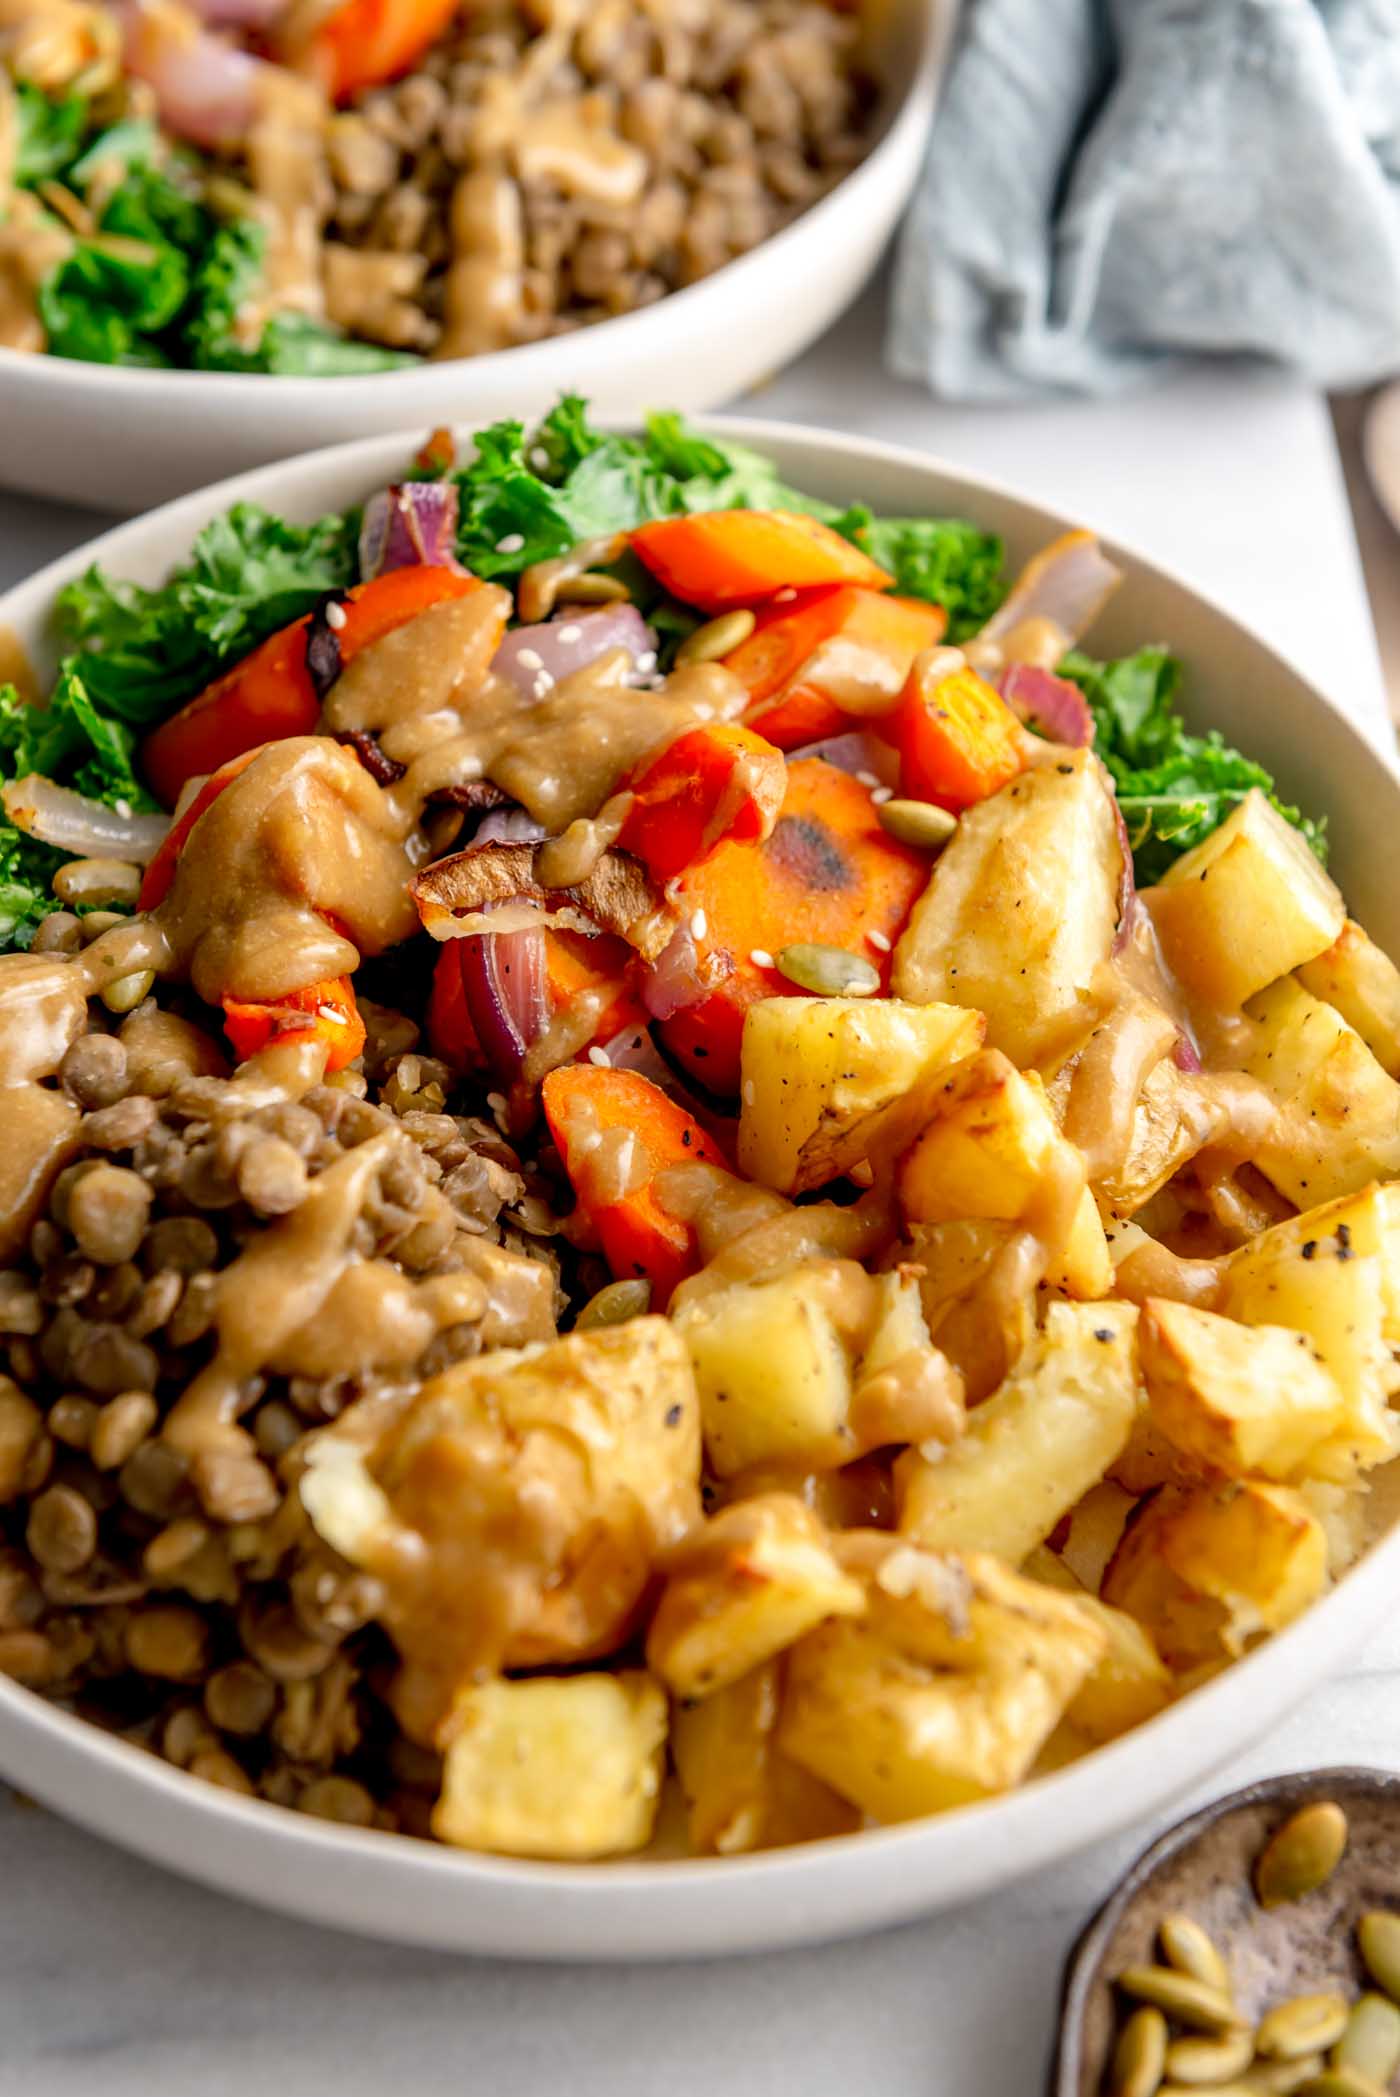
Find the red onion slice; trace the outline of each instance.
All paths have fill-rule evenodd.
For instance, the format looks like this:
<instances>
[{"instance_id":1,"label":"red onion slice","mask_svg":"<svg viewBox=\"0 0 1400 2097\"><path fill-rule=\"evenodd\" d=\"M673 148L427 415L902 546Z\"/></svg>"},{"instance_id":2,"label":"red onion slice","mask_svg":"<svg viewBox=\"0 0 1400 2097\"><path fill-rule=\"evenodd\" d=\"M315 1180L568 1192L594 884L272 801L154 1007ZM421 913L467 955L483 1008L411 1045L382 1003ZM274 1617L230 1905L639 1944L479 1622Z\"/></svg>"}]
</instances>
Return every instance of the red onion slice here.
<instances>
[{"instance_id":1,"label":"red onion slice","mask_svg":"<svg viewBox=\"0 0 1400 2097\"><path fill-rule=\"evenodd\" d=\"M853 776L869 775L878 785L898 787L899 758L894 746L872 733L858 731L814 742L788 752L789 763L816 757Z\"/></svg>"},{"instance_id":2,"label":"red onion slice","mask_svg":"<svg viewBox=\"0 0 1400 2097\"><path fill-rule=\"evenodd\" d=\"M655 669L657 638L634 605L620 604L584 614L564 615L540 624L518 627L506 635L493 660L492 671L506 679L526 698L543 698L555 683L620 647L631 656L635 672L647 676Z\"/></svg>"},{"instance_id":3,"label":"red onion slice","mask_svg":"<svg viewBox=\"0 0 1400 2097\"><path fill-rule=\"evenodd\" d=\"M1061 536L1033 557L1022 572L1007 599L980 632L978 639L998 642L1023 621L1033 618L1049 619L1063 632L1066 649L1080 638L1123 577L1103 553L1094 534L1077 529Z\"/></svg>"},{"instance_id":4,"label":"red onion slice","mask_svg":"<svg viewBox=\"0 0 1400 2097\"><path fill-rule=\"evenodd\" d=\"M515 803L508 806L489 810L475 830L472 840L473 845L492 843L532 843L544 840L548 833L545 827Z\"/></svg>"},{"instance_id":5,"label":"red onion slice","mask_svg":"<svg viewBox=\"0 0 1400 2097\"><path fill-rule=\"evenodd\" d=\"M187 0L192 10L210 27L233 27L265 29L287 10L288 0Z\"/></svg>"},{"instance_id":6,"label":"red onion slice","mask_svg":"<svg viewBox=\"0 0 1400 2097\"><path fill-rule=\"evenodd\" d=\"M507 1087L517 1082L525 1055L547 1024L548 1012L544 930L533 928L502 934L483 934L462 939L462 986L472 1024L491 1069Z\"/></svg>"},{"instance_id":7,"label":"red onion slice","mask_svg":"<svg viewBox=\"0 0 1400 2097\"><path fill-rule=\"evenodd\" d=\"M455 556L459 503L458 487L451 480L400 483L376 492L366 504L358 544L361 580L369 581L390 570L421 565L449 568L459 573L465 572Z\"/></svg>"},{"instance_id":8,"label":"red onion slice","mask_svg":"<svg viewBox=\"0 0 1400 2097\"><path fill-rule=\"evenodd\" d=\"M192 24L156 13L137 0L123 0L114 10L122 24L126 70L152 88L162 122L178 136L209 149L232 145L244 138L256 118L263 62L196 27L190 35L182 32Z\"/></svg>"},{"instance_id":9,"label":"red onion slice","mask_svg":"<svg viewBox=\"0 0 1400 2097\"><path fill-rule=\"evenodd\" d=\"M5 817L14 827L39 840L76 855L114 858L143 865L155 855L169 830L171 818L163 813L122 811L88 799L42 775L31 774L0 787Z\"/></svg>"},{"instance_id":10,"label":"red onion slice","mask_svg":"<svg viewBox=\"0 0 1400 2097\"><path fill-rule=\"evenodd\" d=\"M1095 725L1087 700L1077 685L1035 665L1013 663L1002 674L999 686L1001 695L1023 723L1051 741L1075 747L1087 747L1094 741Z\"/></svg>"},{"instance_id":11,"label":"red onion slice","mask_svg":"<svg viewBox=\"0 0 1400 2097\"><path fill-rule=\"evenodd\" d=\"M1189 1033L1183 1030L1179 1033L1172 1051L1172 1060L1178 1070L1185 1074L1199 1074L1203 1067L1199 1052Z\"/></svg>"}]
</instances>

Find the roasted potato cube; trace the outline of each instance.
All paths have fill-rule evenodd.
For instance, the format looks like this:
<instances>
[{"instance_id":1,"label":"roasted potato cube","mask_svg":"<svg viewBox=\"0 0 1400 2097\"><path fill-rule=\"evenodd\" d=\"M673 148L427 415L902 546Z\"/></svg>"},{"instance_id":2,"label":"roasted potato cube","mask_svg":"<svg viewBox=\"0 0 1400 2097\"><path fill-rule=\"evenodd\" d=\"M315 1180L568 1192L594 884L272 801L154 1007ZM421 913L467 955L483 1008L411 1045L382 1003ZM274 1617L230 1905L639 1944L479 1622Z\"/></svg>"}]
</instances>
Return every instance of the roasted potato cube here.
<instances>
[{"instance_id":1,"label":"roasted potato cube","mask_svg":"<svg viewBox=\"0 0 1400 2097\"><path fill-rule=\"evenodd\" d=\"M983 1011L988 1041L1025 1068L1085 1012L1093 973L1109 954L1118 917L1122 855L1111 794L1098 761L1085 749L1027 771L998 792L964 812L896 948L892 986L896 997L915 1003L952 1002Z\"/></svg>"},{"instance_id":2,"label":"roasted potato cube","mask_svg":"<svg viewBox=\"0 0 1400 2097\"><path fill-rule=\"evenodd\" d=\"M1141 1621L1169 1666L1182 1671L1237 1656L1257 1636L1282 1628L1318 1597L1327 1581L1328 1549L1325 1531L1302 1494L1291 1488L1254 1479L1185 1489L1165 1487L1129 1525L1105 1577L1103 1599Z\"/></svg>"},{"instance_id":3,"label":"roasted potato cube","mask_svg":"<svg viewBox=\"0 0 1400 2097\"><path fill-rule=\"evenodd\" d=\"M1234 1477L1256 1476L1293 1483L1311 1477L1347 1483L1366 1459L1366 1431L1355 1443L1349 1434L1348 1408L1343 1393L1304 1332L1275 1325L1250 1325L1180 1302L1150 1298L1143 1306L1138 1329L1140 1361L1154 1419L1171 1441L1202 1469Z\"/></svg>"},{"instance_id":4,"label":"roasted potato cube","mask_svg":"<svg viewBox=\"0 0 1400 2097\"><path fill-rule=\"evenodd\" d=\"M1340 893L1298 831L1283 819L1259 789L1253 789L1214 833L1175 862L1159 884L1143 893L1167 962L1189 993L1210 1005L1236 1011L1260 990L1326 951L1341 933L1346 913Z\"/></svg>"},{"instance_id":5,"label":"roasted potato cube","mask_svg":"<svg viewBox=\"0 0 1400 2097\"><path fill-rule=\"evenodd\" d=\"M855 1808L778 1749L775 1739L780 1707L780 1670L771 1662L701 1701L679 1706L673 1714L671 1740L673 1756L687 1804L690 1847L698 1853L733 1854L788 1845L854 1831L861 1819Z\"/></svg>"},{"instance_id":6,"label":"roasted potato cube","mask_svg":"<svg viewBox=\"0 0 1400 2097\"><path fill-rule=\"evenodd\" d=\"M971 1412L965 1434L945 1452L934 1456L912 1447L897 1459L895 1471L900 1533L936 1550L986 1548L1015 1565L1048 1536L1062 1517L1097 1483L1126 1444L1140 1405L1134 1341L1137 1310L1114 1302L1087 1306L1051 1303L1044 1325L999 1391Z\"/></svg>"},{"instance_id":7,"label":"roasted potato cube","mask_svg":"<svg viewBox=\"0 0 1400 2097\"><path fill-rule=\"evenodd\" d=\"M1090 1744L1103 1744L1156 1715L1173 1699L1172 1678L1145 1629L1136 1620L1085 1592L1064 1560L1043 1546L1034 1551L1023 1570L1028 1577L1078 1597L1081 1606L1105 1634L1107 1647L1066 1710L1066 1721Z\"/></svg>"},{"instance_id":8,"label":"roasted potato cube","mask_svg":"<svg viewBox=\"0 0 1400 2097\"><path fill-rule=\"evenodd\" d=\"M947 1068L980 1047L986 1026L980 1014L952 1005L902 1003L887 999L780 997L752 1004L744 1020L738 1162L746 1176L787 1195L835 1180L863 1161L893 1157L911 1141L926 1120L930 1096Z\"/></svg>"},{"instance_id":9,"label":"roasted potato cube","mask_svg":"<svg viewBox=\"0 0 1400 2097\"><path fill-rule=\"evenodd\" d=\"M766 1465L788 1463L815 1469L836 1467L889 1440L944 1438L958 1432L962 1413L962 1385L951 1367L930 1343L917 1301L915 1275L871 1277L855 1261L812 1259L767 1279L684 1300L674 1320L690 1351L700 1399L705 1445L711 1466L725 1478Z\"/></svg>"},{"instance_id":10,"label":"roasted potato cube","mask_svg":"<svg viewBox=\"0 0 1400 2097\"><path fill-rule=\"evenodd\" d=\"M916 1224L978 1218L1050 1225L1059 1232L1047 1278L1079 1297L1096 1297L1108 1292L1112 1271L1100 1217L1087 1189L1082 1158L1057 1129L1038 1078L1020 1073L1001 1051L988 1050L957 1068L935 1095L933 1118L900 1165L898 1185L906 1215Z\"/></svg>"},{"instance_id":11,"label":"roasted potato cube","mask_svg":"<svg viewBox=\"0 0 1400 2097\"><path fill-rule=\"evenodd\" d=\"M666 1580L646 1642L647 1665L678 1698L699 1699L723 1689L786 1648L829 1616L859 1614L864 1608L864 1590L837 1564L822 1524L794 1494L773 1492L733 1504L699 1527L670 1552L663 1564Z\"/></svg>"},{"instance_id":12,"label":"roasted potato cube","mask_svg":"<svg viewBox=\"0 0 1400 2097\"><path fill-rule=\"evenodd\" d=\"M1358 1191L1374 1179L1400 1175L1400 1086L1385 1072L1360 1037L1335 1010L1289 979L1258 995L1247 1009L1257 1028L1243 1067L1272 1092L1280 1108L1274 1129L1250 1150L1252 1162L1289 1200L1303 1207Z\"/></svg>"},{"instance_id":13,"label":"roasted potato cube","mask_svg":"<svg viewBox=\"0 0 1400 2097\"><path fill-rule=\"evenodd\" d=\"M967 1401L976 1403L997 1388L1029 1342L1036 1325L1036 1276L1026 1275L1014 1245L1018 1227L1005 1222L963 1218L951 1223L912 1226L909 1232L909 1259L921 1269L920 1295L931 1338L962 1376ZM1007 1287L1008 1269L1014 1268L1024 1286Z\"/></svg>"},{"instance_id":14,"label":"roasted potato cube","mask_svg":"<svg viewBox=\"0 0 1400 2097\"><path fill-rule=\"evenodd\" d=\"M1400 969L1369 937L1360 925L1348 918L1332 947L1296 971L1306 991L1332 1006L1359 1034L1389 1076L1400 1079Z\"/></svg>"},{"instance_id":15,"label":"roasted potato cube","mask_svg":"<svg viewBox=\"0 0 1400 2097\"><path fill-rule=\"evenodd\" d=\"M358 1441L355 1407L318 1441L301 1485L301 1498L318 1532L348 1559L377 1571L390 1564L382 1617L405 1663L394 1697L401 1722L415 1738L432 1741L458 1686L487 1669L580 1661L615 1650L629 1634L658 1556L699 1521L700 1409L685 1343L667 1319L648 1317L569 1336L548 1346L501 1351L456 1364L429 1381L367 1452Z\"/></svg>"},{"instance_id":16,"label":"roasted potato cube","mask_svg":"<svg viewBox=\"0 0 1400 2097\"><path fill-rule=\"evenodd\" d=\"M1228 1108L1219 1077L1205 1078L1180 1071L1168 1056L1155 1066L1142 1085L1133 1114L1129 1146L1124 1158L1094 1182L1095 1191L1120 1219L1139 1211L1187 1163L1220 1134L1229 1122Z\"/></svg>"},{"instance_id":17,"label":"roasted potato cube","mask_svg":"<svg viewBox=\"0 0 1400 2097\"><path fill-rule=\"evenodd\" d=\"M644 1671L489 1681L462 1689L453 1708L441 1795L432 1815L433 1831L441 1840L461 1847L527 1857L581 1860L622 1854L643 1848L652 1835L663 1776L668 1711L664 1694Z\"/></svg>"},{"instance_id":18,"label":"roasted potato cube","mask_svg":"<svg viewBox=\"0 0 1400 2097\"><path fill-rule=\"evenodd\" d=\"M1365 1247L1386 1245L1392 1236L1385 1224L1389 1190L1373 1190L1350 1201L1331 1204L1267 1231L1234 1254L1226 1267L1217 1301L1222 1315L1252 1326L1279 1325L1305 1333L1340 1388L1344 1401L1346 1438L1361 1466L1386 1461L1395 1451L1396 1425L1386 1403L1397 1376L1392 1353L1395 1329L1388 1255Z\"/></svg>"},{"instance_id":19,"label":"roasted potato cube","mask_svg":"<svg viewBox=\"0 0 1400 2097\"><path fill-rule=\"evenodd\" d=\"M1076 1600L1020 1578L982 1552L943 1557L892 1538L868 1534L843 1540L848 1565L861 1565L868 1583L871 1613L863 1620L837 1620L808 1635L789 1656L778 1742L788 1754L868 1814L892 1822L935 1812L1010 1788L1022 1779L1106 1648L1105 1634Z\"/></svg>"}]
</instances>

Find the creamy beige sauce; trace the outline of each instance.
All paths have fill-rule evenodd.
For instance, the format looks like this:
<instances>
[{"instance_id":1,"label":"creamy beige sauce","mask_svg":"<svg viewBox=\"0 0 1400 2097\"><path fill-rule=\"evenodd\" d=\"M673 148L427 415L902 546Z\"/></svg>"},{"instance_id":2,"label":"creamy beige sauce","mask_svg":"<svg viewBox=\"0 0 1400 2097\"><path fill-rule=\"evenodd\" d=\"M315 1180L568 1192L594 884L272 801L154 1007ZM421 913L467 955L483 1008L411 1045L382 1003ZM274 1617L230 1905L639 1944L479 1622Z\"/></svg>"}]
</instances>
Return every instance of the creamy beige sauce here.
<instances>
[{"instance_id":1,"label":"creamy beige sauce","mask_svg":"<svg viewBox=\"0 0 1400 2097\"><path fill-rule=\"evenodd\" d=\"M489 167L469 169L457 180L449 213L454 255L443 282L443 327L435 352L438 359L464 357L509 347L520 339L523 319L525 244L523 205L515 183Z\"/></svg>"}]
</instances>

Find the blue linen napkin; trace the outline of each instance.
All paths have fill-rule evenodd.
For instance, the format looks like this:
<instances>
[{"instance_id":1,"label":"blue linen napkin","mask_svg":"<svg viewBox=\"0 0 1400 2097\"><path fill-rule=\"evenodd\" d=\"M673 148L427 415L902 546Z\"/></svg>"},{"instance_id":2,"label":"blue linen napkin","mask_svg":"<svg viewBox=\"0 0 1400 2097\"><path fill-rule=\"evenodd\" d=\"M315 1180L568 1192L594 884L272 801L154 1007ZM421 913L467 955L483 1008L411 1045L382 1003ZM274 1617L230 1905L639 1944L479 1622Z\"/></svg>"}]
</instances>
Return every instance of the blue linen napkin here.
<instances>
[{"instance_id":1,"label":"blue linen napkin","mask_svg":"<svg viewBox=\"0 0 1400 2097\"><path fill-rule=\"evenodd\" d=\"M1353 386L1400 367L1400 0L967 0L920 186L900 241L888 349L891 368L950 399L994 402L1048 391L1110 393L1148 382L1185 353L1254 353L1282 361L1325 387Z\"/></svg>"}]
</instances>

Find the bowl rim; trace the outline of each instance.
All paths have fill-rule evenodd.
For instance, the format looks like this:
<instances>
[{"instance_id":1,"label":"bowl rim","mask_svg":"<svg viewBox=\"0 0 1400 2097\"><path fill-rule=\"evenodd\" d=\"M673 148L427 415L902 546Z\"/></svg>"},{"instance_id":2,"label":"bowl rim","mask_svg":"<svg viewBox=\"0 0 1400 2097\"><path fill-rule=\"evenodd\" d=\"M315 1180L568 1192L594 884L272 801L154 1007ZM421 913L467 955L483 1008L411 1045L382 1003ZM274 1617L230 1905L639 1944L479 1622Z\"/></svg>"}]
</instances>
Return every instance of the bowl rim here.
<instances>
[{"instance_id":1,"label":"bowl rim","mask_svg":"<svg viewBox=\"0 0 1400 2097\"><path fill-rule=\"evenodd\" d=\"M424 1890L446 1886L463 1912L476 1896L542 1897L564 1925L537 1948L508 1921L509 1943L497 1946L468 1928L454 1939L427 1919L378 1928L398 1939L519 1957L659 1958L730 1951L721 1924L743 1945L793 1946L912 1917L951 1899L976 1897L1146 1820L1260 1736L1312 1686L1336 1672L1383 1618L1400 1555L1400 1519L1303 1615L1205 1684L1129 1733L1015 1790L917 1820L869 1828L792 1848L739 1855L564 1863L457 1850L416 1837L334 1825L208 1784L0 1676L0 1769L14 1762L10 1744L21 1736L105 1771L126 1795L166 1807L172 1827L220 1823L250 1856L271 1851L304 1867L306 1877L357 1865L368 1883L405 1872ZM54 588L95 560L113 561L166 529L191 534L205 518L243 500L276 502L278 485L316 485L327 473L364 466L366 486L413 446L414 432L377 433L254 468L108 528L0 594L0 622L42 632ZM807 449L816 472L824 461L885 465L941 483L975 516L980 498L1012 506L1055 531L1081 522L995 478L910 447L807 425L742 416L702 415L695 426L739 444ZM1354 719L1244 621L1174 569L1105 533L1103 547L1141 575L1189 597L1268 665L1291 677L1372 772L1400 795L1400 757L1374 743ZM128 1845L187 1875L272 1905L373 1934L375 1920L329 1912L282 1879L275 1894L230 1882L227 1870L134 1835ZM981 1827L990 1839L971 1868L966 1853L943 1876L950 1893L930 1894L927 1866L874 1894L869 1881L897 1862L913 1865L950 1847L949 1833ZM782 1922L745 1922L742 1898L764 1890L782 1900ZM27 1755L20 1781L43 1797L43 1768ZM659 1924L652 1912L673 1903L686 1910L680 1928ZM821 1885L818 1920L803 1915L802 1900ZM90 1815L89 1825L120 1842L110 1816ZM843 1893L855 1900L856 1920L840 1921ZM85 1818L66 1795L54 1801L70 1818ZM635 416L599 418L614 428L635 427ZM586 1950L551 1948L570 1933Z\"/></svg>"},{"instance_id":2,"label":"bowl rim","mask_svg":"<svg viewBox=\"0 0 1400 2097\"><path fill-rule=\"evenodd\" d=\"M931 116L943 53L959 0L917 0L908 7L908 31L918 36L916 61L904 79L886 83L871 146L859 162L789 223L697 281L670 291L652 304L556 336L475 355L437 360L425 358L392 370L324 376L121 366L0 347L0 389L34 382L105 397L114 412L133 396L151 397L153 385L179 396L179 405L248 406L274 398L285 407L305 401L307 388L333 385L347 396L361 388L378 399L396 384L431 381L435 392L466 384L474 372L488 382L526 384L530 376L559 356L561 343L590 345L589 354L602 358L626 352L625 330L635 337L634 352L644 354L665 313L684 327L704 300L764 290L767 269L790 258L810 234L821 240L831 219L883 183L887 167L914 153L915 135Z\"/></svg>"}]
</instances>

